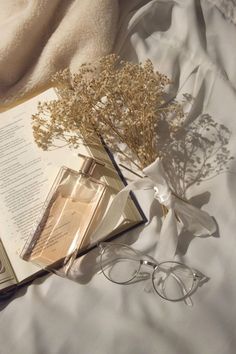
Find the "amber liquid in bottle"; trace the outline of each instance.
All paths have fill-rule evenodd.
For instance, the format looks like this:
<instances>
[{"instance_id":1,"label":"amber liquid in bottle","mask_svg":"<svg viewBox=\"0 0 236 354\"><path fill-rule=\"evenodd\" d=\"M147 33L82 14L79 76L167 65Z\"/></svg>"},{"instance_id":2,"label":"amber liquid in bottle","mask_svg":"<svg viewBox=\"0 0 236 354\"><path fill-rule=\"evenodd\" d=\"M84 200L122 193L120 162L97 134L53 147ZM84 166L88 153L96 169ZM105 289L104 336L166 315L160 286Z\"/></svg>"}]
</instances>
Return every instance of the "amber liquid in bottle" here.
<instances>
[{"instance_id":1,"label":"amber liquid in bottle","mask_svg":"<svg viewBox=\"0 0 236 354\"><path fill-rule=\"evenodd\" d=\"M39 225L29 246L23 258L33 262L43 267L48 267L58 263L65 264L70 258L75 256L80 245L86 236L89 228L95 218L96 214L99 210L99 206L105 192L106 186L103 182L97 180L92 177L94 169L97 163L93 158L87 157L84 162L79 172L64 167L59 173L61 177L59 182L55 188Z\"/></svg>"}]
</instances>

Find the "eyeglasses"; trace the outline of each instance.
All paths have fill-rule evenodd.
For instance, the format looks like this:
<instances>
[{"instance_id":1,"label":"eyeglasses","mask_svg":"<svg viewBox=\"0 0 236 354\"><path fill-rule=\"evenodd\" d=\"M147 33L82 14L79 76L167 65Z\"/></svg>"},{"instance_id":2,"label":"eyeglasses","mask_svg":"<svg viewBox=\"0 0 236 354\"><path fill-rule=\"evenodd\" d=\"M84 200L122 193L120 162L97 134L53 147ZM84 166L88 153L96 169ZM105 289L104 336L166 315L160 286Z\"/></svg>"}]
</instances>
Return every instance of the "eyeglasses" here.
<instances>
[{"instance_id":1,"label":"eyeglasses","mask_svg":"<svg viewBox=\"0 0 236 354\"><path fill-rule=\"evenodd\" d=\"M98 244L100 256L100 264L102 272L107 279L114 283L125 285L141 279L150 278L150 273L144 272L141 270L143 265L152 267L151 278L153 287L156 293L161 297L166 300L175 302L183 300L190 296L196 288L202 275L195 270L182 263L173 261L167 261L159 263L150 261L139 252L131 247L120 243L109 243L103 242Z\"/></svg>"}]
</instances>

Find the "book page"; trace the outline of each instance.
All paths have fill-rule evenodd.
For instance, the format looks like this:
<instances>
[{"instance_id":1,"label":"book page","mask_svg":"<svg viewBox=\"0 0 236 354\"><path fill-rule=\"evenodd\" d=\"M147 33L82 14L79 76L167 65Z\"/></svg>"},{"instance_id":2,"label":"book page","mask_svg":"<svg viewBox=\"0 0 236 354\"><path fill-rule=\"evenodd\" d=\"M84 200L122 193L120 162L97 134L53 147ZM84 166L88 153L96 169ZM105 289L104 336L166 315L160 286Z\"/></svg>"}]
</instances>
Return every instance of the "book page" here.
<instances>
[{"instance_id":1,"label":"book page","mask_svg":"<svg viewBox=\"0 0 236 354\"><path fill-rule=\"evenodd\" d=\"M17 281L10 263L1 240L0 241L0 290L4 289L4 288L8 287L17 283Z\"/></svg>"},{"instance_id":2,"label":"book page","mask_svg":"<svg viewBox=\"0 0 236 354\"><path fill-rule=\"evenodd\" d=\"M67 148L60 149L59 154L57 149L53 151L43 151L37 147L33 139L31 123L31 115L36 112L38 102L41 101L51 100L57 97L52 89L12 109L0 114L0 205L1 209L0 224L0 235L5 248L18 280L21 281L26 278L39 271L39 268L21 259L19 255L40 213L41 209L53 182L61 166L65 164L69 167L78 169L80 162L76 153L73 153Z\"/></svg>"},{"instance_id":3,"label":"book page","mask_svg":"<svg viewBox=\"0 0 236 354\"><path fill-rule=\"evenodd\" d=\"M23 247L35 229L40 219L42 208L57 175L61 167L65 166L78 171L82 163L83 159L78 157L78 153L86 155L91 155L105 161L105 168L97 169L98 177L109 185L108 204L103 208L102 213L108 208L111 201L115 194L124 186L110 159L102 146L96 152L98 156L81 145L77 151L69 149L69 147L58 148L51 151L44 151L37 147L33 137L32 126L32 114L36 113L37 107L39 101L46 101L57 99L57 95L53 89L50 89L28 101L9 110L0 114L0 205L2 212L0 216L0 235L5 249L18 281L22 281L40 270L40 268L20 258ZM121 215L119 225L117 225L117 230L129 229L129 225L137 224L143 219L131 199L128 203L125 213Z\"/></svg>"}]
</instances>

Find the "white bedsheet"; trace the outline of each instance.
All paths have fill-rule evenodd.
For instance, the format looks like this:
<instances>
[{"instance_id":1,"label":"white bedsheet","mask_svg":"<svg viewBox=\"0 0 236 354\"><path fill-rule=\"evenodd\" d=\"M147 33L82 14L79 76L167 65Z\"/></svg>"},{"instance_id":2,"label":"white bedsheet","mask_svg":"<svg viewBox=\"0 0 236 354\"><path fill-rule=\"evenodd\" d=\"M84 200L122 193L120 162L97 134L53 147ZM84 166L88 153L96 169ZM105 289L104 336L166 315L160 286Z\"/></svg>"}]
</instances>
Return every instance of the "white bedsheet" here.
<instances>
[{"instance_id":1,"label":"white bedsheet","mask_svg":"<svg viewBox=\"0 0 236 354\"><path fill-rule=\"evenodd\" d=\"M0 315L0 354L80 353L84 354L234 354L236 349L236 284L235 280L236 258L235 253L236 247L236 215L235 211L236 199L236 162L232 160L229 172L220 174L210 180L191 187L188 196L196 196L195 201L214 217L218 226L217 237L185 239L181 241L179 253L182 259L205 274L210 279L193 296L194 307L190 308L183 303L168 303L154 294L145 292L143 283L126 286L121 286L110 283L101 275L92 276L94 267L94 253L83 262L83 269L87 268L87 276L81 275L77 283L53 275L37 280L27 289L23 289L8 303L2 303L4 308ZM228 145L231 155L236 156L236 126L235 122L236 100L236 0L174 0L133 1L129 3L124 0L121 4L123 12L115 48L123 58L142 61L149 57L158 69L173 79L175 91L192 94L195 100L188 117L189 121L194 121L201 113L209 114L214 121L224 125L232 132ZM150 254L154 251L160 230L160 220L153 215L155 208L150 209L153 193L145 191L137 194L148 216L152 216L148 225L134 231L125 237L132 241L134 247Z\"/></svg>"}]
</instances>

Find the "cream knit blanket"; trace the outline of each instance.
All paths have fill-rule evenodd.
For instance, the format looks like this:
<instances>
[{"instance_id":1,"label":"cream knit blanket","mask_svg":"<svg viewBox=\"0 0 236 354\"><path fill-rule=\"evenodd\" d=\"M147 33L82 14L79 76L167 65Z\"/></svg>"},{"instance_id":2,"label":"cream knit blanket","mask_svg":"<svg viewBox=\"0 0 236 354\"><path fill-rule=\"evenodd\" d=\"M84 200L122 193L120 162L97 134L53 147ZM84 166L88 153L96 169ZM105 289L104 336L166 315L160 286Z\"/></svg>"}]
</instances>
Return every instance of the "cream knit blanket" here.
<instances>
[{"instance_id":1,"label":"cream knit blanket","mask_svg":"<svg viewBox=\"0 0 236 354\"><path fill-rule=\"evenodd\" d=\"M1 35L0 46L0 111L20 102L49 87L52 74L61 69L69 67L73 73L83 62L92 61L112 51L117 26L118 14L118 5L117 0L0 0L0 31Z\"/></svg>"}]
</instances>

